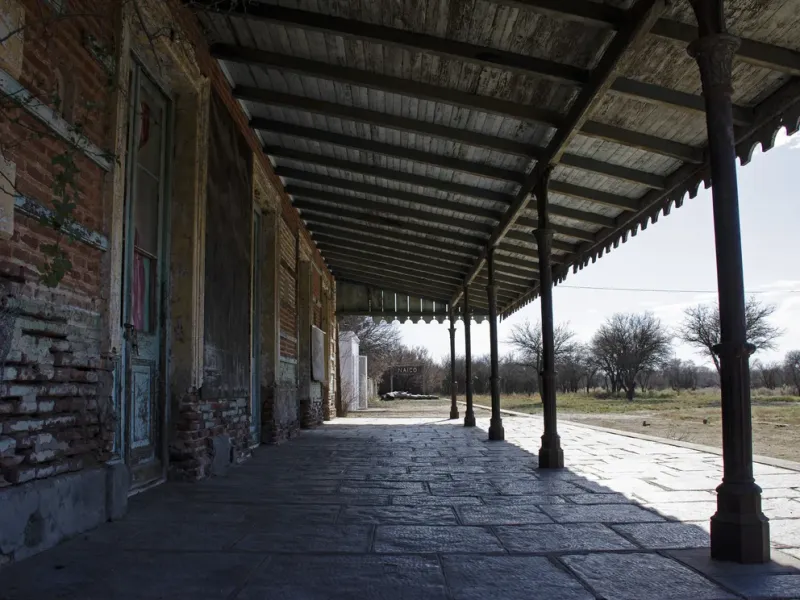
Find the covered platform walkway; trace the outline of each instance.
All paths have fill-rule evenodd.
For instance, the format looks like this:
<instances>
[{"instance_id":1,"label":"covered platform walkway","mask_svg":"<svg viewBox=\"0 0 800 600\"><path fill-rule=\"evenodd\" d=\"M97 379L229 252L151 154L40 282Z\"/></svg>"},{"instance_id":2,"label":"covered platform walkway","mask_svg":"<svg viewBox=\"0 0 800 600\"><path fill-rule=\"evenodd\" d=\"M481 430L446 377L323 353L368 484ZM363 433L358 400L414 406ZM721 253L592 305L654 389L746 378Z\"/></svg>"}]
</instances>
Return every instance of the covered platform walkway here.
<instances>
[{"instance_id":1,"label":"covered platform walkway","mask_svg":"<svg viewBox=\"0 0 800 600\"><path fill-rule=\"evenodd\" d=\"M7 600L54 598L67 600L228 599L487 599L665 599L792 598L800 591L800 472L756 462L755 471L764 492L764 511L771 520L773 562L755 566L709 561L707 516L715 510L714 490L722 473L719 455L564 423L561 429L570 464L563 471L536 470L541 419L505 416L506 441L487 442L488 413L477 411L477 428L430 416L339 419L284 445L258 448L253 459L221 477L194 484L169 483L134 497L126 519L105 525L42 554L34 561L23 561L4 569L0 598Z\"/></svg>"}]
</instances>

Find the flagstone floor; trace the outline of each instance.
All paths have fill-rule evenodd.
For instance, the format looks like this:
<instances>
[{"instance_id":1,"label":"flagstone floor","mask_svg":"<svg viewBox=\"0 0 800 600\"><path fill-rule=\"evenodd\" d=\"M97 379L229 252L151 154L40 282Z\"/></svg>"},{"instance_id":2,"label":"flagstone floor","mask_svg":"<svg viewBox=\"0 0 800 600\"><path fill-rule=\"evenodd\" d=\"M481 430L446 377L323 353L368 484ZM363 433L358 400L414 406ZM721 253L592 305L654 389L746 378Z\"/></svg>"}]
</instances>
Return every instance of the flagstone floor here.
<instances>
[{"instance_id":1,"label":"flagstone floor","mask_svg":"<svg viewBox=\"0 0 800 600\"><path fill-rule=\"evenodd\" d=\"M541 473L535 467L540 431L538 418L504 417L507 442L487 442L488 418L480 418L476 429L465 429L460 422L427 417L340 419L278 447L260 447L251 460L222 477L195 484L167 484L132 498L128 516L0 571L0 599L135 600L314 600L389 599L610 600L705 600L735 598L800 598L800 472L757 464L757 481L764 489L765 512L771 519L774 560L770 565L746 566L710 562L708 558L708 519L715 509L713 491L720 478L720 458L714 454L565 424L560 428L568 468L561 472Z\"/></svg>"}]
</instances>

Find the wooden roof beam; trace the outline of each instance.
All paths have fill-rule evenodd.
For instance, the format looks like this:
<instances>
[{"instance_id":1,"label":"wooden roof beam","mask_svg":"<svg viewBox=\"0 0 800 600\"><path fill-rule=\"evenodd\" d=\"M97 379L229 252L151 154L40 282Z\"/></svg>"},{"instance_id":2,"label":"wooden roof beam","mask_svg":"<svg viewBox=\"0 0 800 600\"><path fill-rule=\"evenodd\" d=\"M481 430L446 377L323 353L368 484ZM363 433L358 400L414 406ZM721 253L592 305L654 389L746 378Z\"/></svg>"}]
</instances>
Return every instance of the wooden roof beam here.
<instances>
[{"instance_id":1,"label":"wooden roof beam","mask_svg":"<svg viewBox=\"0 0 800 600\"><path fill-rule=\"evenodd\" d=\"M564 153L559 162L562 165L578 169L592 172L614 178L642 185L654 189L665 189L665 177L634 169L578 155Z\"/></svg>"},{"instance_id":2,"label":"wooden roof beam","mask_svg":"<svg viewBox=\"0 0 800 600\"><path fill-rule=\"evenodd\" d=\"M324 257L357 263L362 262L368 265L391 269L395 268L399 271L408 272L415 274L427 274L437 278L442 278L455 281L459 284L463 279L463 272L438 268L412 261L404 260L396 255L388 254L377 254L355 250L344 246L332 246L320 243ZM496 280L507 289L516 289L522 293L527 289L527 284L519 279L507 274L505 268L496 274ZM486 274L480 274L476 280L486 281ZM535 277L532 276L528 278L534 281Z\"/></svg>"},{"instance_id":3,"label":"wooden roof beam","mask_svg":"<svg viewBox=\"0 0 800 600\"><path fill-rule=\"evenodd\" d=\"M352 149L410 160L424 165L428 164L451 170L463 172L478 176L521 184L524 180L524 173L503 169L465 160L365 139L268 119L256 118L250 123L254 128L278 135L283 135L326 143ZM643 185L655 189L664 189L664 177L578 155L564 154L560 162L564 165ZM281 146L265 146L265 152L270 155L272 151L283 151Z\"/></svg>"},{"instance_id":4,"label":"wooden roof beam","mask_svg":"<svg viewBox=\"0 0 800 600\"><path fill-rule=\"evenodd\" d=\"M367 211L372 214L380 212L393 214L403 219L411 218L430 223L458 228L487 235L491 233L491 225L451 217L427 211L407 207L344 196L339 196L323 192L315 194L316 190L309 190L309 194L298 194L295 188L293 205L302 210L323 211L344 216L345 212L350 212L349 207ZM347 207L343 211L340 206L333 206L333 202ZM415 223L409 223L409 227L417 227ZM441 230L447 233L455 233L448 230Z\"/></svg>"},{"instance_id":5,"label":"wooden roof beam","mask_svg":"<svg viewBox=\"0 0 800 600\"><path fill-rule=\"evenodd\" d=\"M576 185L569 183L555 180L551 180L548 187L550 192L586 200L599 204L626 211L633 211L638 209L638 203L636 199L626 197Z\"/></svg>"},{"instance_id":6,"label":"wooden roof beam","mask_svg":"<svg viewBox=\"0 0 800 600\"><path fill-rule=\"evenodd\" d=\"M465 283L469 283L485 264L488 247L498 246L526 207L530 198L530 193L551 166L558 161L568 145L581 128L614 81L616 69L624 54L644 37L654 24L664 8L664 0L639 0L626 14L626 24L615 34L592 73L588 83L581 90L569 109L565 125L560 128L549 142L544 156L537 163L519 192L512 207L506 212ZM450 304L455 306L463 295L463 290L458 290L451 299Z\"/></svg>"},{"instance_id":7,"label":"wooden roof beam","mask_svg":"<svg viewBox=\"0 0 800 600\"><path fill-rule=\"evenodd\" d=\"M451 210L447 204L454 204L448 201L430 202L409 201L404 198L398 198L396 194L392 194L393 190L387 189L385 193L376 195L392 200L399 200L405 204L395 204L372 198L365 198L358 196L351 196L298 185L285 185L286 193L294 197L312 201L342 204L346 206L355 207L374 212L381 211L395 215L402 218L412 217L426 220L432 223L457 227L472 232L487 234L491 231L491 224L485 222L437 213L429 210L419 210L414 206L423 206L429 208L440 208L444 210ZM336 185L334 187L347 191L361 191L355 188ZM492 220L497 221L500 215L496 214ZM458 211L465 215L467 211Z\"/></svg>"},{"instance_id":8,"label":"wooden roof beam","mask_svg":"<svg viewBox=\"0 0 800 600\"><path fill-rule=\"evenodd\" d=\"M595 238L593 233L585 230L557 224L551 222L551 228L555 233L570 237L584 241L594 241ZM538 220L530 217L520 217L515 221L515 226L528 229L532 231L538 227Z\"/></svg>"},{"instance_id":9,"label":"wooden roof beam","mask_svg":"<svg viewBox=\"0 0 800 600\"><path fill-rule=\"evenodd\" d=\"M450 59L465 60L489 67L505 69L512 68L560 82L583 83L587 76L586 71L577 67L504 51L499 49L482 47L462 42L390 27L313 12L259 3L240 4L236 2L217 2L207 7L227 15L268 21L302 29L334 34L347 39L372 41L381 45L389 45Z\"/></svg>"},{"instance_id":10,"label":"wooden roof beam","mask_svg":"<svg viewBox=\"0 0 800 600\"><path fill-rule=\"evenodd\" d=\"M356 272L363 272L381 276L386 275L411 282L415 285L432 285L441 284L445 286L455 286L460 285L459 280L439 275L426 274L411 270L407 270L398 265L387 265L374 261L367 261L339 255L329 254L326 258L326 262L333 268L341 268Z\"/></svg>"},{"instance_id":11,"label":"wooden roof beam","mask_svg":"<svg viewBox=\"0 0 800 600\"><path fill-rule=\"evenodd\" d=\"M550 211L551 215L585 222L604 227L610 227L615 225L615 219L595 213L573 209L559 205L550 205Z\"/></svg>"},{"instance_id":12,"label":"wooden roof beam","mask_svg":"<svg viewBox=\"0 0 800 600\"><path fill-rule=\"evenodd\" d=\"M625 22L625 11L611 5L585 0L499 0L497 3L542 13L558 18L576 21L603 28L619 29ZM764 68L800 77L800 52L787 48L768 44L741 37L741 43L737 51L738 59ZM660 17L651 30L649 34L680 42L689 43L698 38L697 28L688 24Z\"/></svg>"},{"instance_id":13,"label":"wooden roof beam","mask_svg":"<svg viewBox=\"0 0 800 600\"><path fill-rule=\"evenodd\" d=\"M337 117L345 120L358 121L395 130L413 132L463 143L473 146L514 155L530 157L537 154L538 149L531 145L471 131L444 126L409 118L396 116L381 112L313 99L301 96L276 92L264 89L237 85L232 92L237 99L285 107L290 109ZM258 128L258 121L253 118L253 126Z\"/></svg>"},{"instance_id":14,"label":"wooden roof beam","mask_svg":"<svg viewBox=\"0 0 800 600\"><path fill-rule=\"evenodd\" d=\"M446 192L468 196L502 204L509 204L512 199L510 195L479 187L445 181L434 177L430 177L383 167L374 166L359 162L334 158L315 153L303 152L277 147L265 147L264 151L269 155L322 166L372 177L389 179L418 186L435 188Z\"/></svg>"},{"instance_id":15,"label":"wooden roof beam","mask_svg":"<svg viewBox=\"0 0 800 600\"><path fill-rule=\"evenodd\" d=\"M538 246L534 234L514 229L510 229L507 233L504 239L511 241L515 241L536 247ZM576 245L554 239L552 243L552 249L567 252L574 252L576 248ZM519 248L519 251L523 252L523 253L529 250L528 248Z\"/></svg>"},{"instance_id":16,"label":"wooden roof beam","mask_svg":"<svg viewBox=\"0 0 800 600\"><path fill-rule=\"evenodd\" d=\"M516 235L512 235L508 240L504 240L496 246L495 258L499 264L500 262L522 268L536 268L538 271L538 248L534 247L521 246L513 241ZM554 264L563 262L564 256L553 254L551 260ZM525 260L510 256L511 254L520 254L526 256ZM519 240L532 246L535 242L530 242L526 240ZM479 272L484 270L485 264ZM472 271L469 276L473 276Z\"/></svg>"},{"instance_id":17,"label":"wooden roof beam","mask_svg":"<svg viewBox=\"0 0 800 600\"><path fill-rule=\"evenodd\" d=\"M483 236L477 236L415 223L410 223L404 218L387 217L367 212L363 212L318 204L306 203L300 209L302 218L317 221L321 218L333 217L347 219L361 223L370 224L394 228L398 230L398 234L410 236L430 236L443 242L447 240L469 246L481 247L487 239Z\"/></svg>"},{"instance_id":18,"label":"wooden roof beam","mask_svg":"<svg viewBox=\"0 0 800 600\"><path fill-rule=\"evenodd\" d=\"M407 238L397 239L398 235L407 232L382 229L362 222L354 222L317 215L304 214L300 217L305 221L312 232L325 232L336 229L377 238L388 247L395 245L422 248L426 248L435 252L439 251L462 257L475 257L476 253L474 248L451 243L446 243L440 240L427 237L408 236L414 238L411 241Z\"/></svg>"},{"instance_id":19,"label":"wooden roof beam","mask_svg":"<svg viewBox=\"0 0 800 600\"><path fill-rule=\"evenodd\" d=\"M740 44L735 56L740 60L764 68L800 77L800 52L791 49L768 44L745 38L740 38ZM676 21L665 19L660 19L651 30L651 34L669 39L683 42L688 44L698 38L698 30L694 26Z\"/></svg>"},{"instance_id":20,"label":"wooden roof beam","mask_svg":"<svg viewBox=\"0 0 800 600\"><path fill-rule=\"evenodd\" d=\"M460 142L487 149L541 160L542 148L531 145L457 128L453 128L380 112L263 89L246 86L236 86L233 90L234 96L239 99L273 105L346 119L365 122L392 129L415 132ZM690 162L701 162L702 150L688 145L598 122L586 122L580 129L581 134L635 147L655 153L678 158Z\"/></svg>"},{"instance_id":21,"label":"wooden roof beam","mask_svg":"<svg viewBox=\"0 0 800 600\"><path fill-rule=\"evenodd\" d=\"M292 179L336 187L350 191L367 193L412 202L479 217L498 220L502 212L462 203L443 200L430 196L390 189L379 185L368 184L287 167L277 167L275 171L277 175ZM548 188L554 193L575 197L622 210L636 210L638 203L633 199L560 181L552 180ZM419 177L417 185L425 186L425 181L432 179ZM505 196L510 202L503 203L509 205L513 198Z\"/></svg>"},{"instance_id":22,"label":"wooden roof beam","mask_svg":"<svg viewBox=\"0 0 800 600\"><path fill-rule=\"evenodd\" d=\"M450 271L466 272L470 266L468 259L446 254L446 258L442 258L424 249L419 248L414 245L407 245L396 243L388 247L381 240L367 236L355 235L347 231L329 230L318 230L313 234L313 239L319 242L322 247L338 249L345 249L370 255L393 257L407 262L420 265L429 265L439 269Z\"/></svg>"},{"instance_id":23,"label":"wooden roof beam","mask_svg":"<svg viewBox=\"0 0 800 600\"><path fill-rule=\"evenodd\" d=\"M629 210L630 204L627 198L569 184L556 184L556 188L551 188L554 192L590 200L624 210ZM433 197L424 196L426 205L451 211L496 220L500 218L501 212ZM352 188L351 181L308 172L302 170L277 167L275 173L294 179L316 183L327 186L331 185L351 191L364 191ZM554 205L551 213L555 215L603 226L614 226L614 219L591 212L582 211ZM332 198L336 195L306 187L288 185L285 190L291 195L320 198L327 197ZM326 166L335 164L342 168L351 164L358 167L359 163L348 161L329 162L325 156L308 153L292 152L293 157L308 156L309 162ZM414 181L418 185L440 189L444 191L452 191L445 181L441 187L438 179L409 174L408 183ZM581 230L553 225L555 231L576 237L581 237L566 232L571 229L573 234ZM378 195L403 200L393 195L393 190L387 190ZM503 204L510 204L513 200L513 196L502 194ZM386 178L398 172L390 169L382 169L386 174ZM360 172L356 167L355 172Z\"/></svg>"},{"instance_id":24,"label":"wooden roof beam","mask_svg":"<svg viewBox=\"0 0 800 600\"><path fill-rule=\"evenodd\" d=\"M359 193L370 194L383 197L442 209L482 218L497 220L503 212L464 203L441 200L431 196L396 190L378 185L366 183L323 175L302 170L283 167L278 167L274 170L280 176L288 179L321 185ZM298 187L286 186L296 190Z\"/></svg>"},{"instance_id":25,"label":"wooden roof beam","mask_svg":"<svg viewBox=\"0 0 800 600\"><path fill-rule=\"evenodd\" d=\"M558 127L562 116L555 112L484 96L468 94L452 89L343 66L240 46L216 43L211 49L212 55L221 60L268 67L419 98L492 113L505 114L527 121ZM486 47L378 26L381 31L390 30L389 39L377 38L372 30L366 35L364 29L373 29L374 25L351 20L325 16L325 32L347 36L347 31L361 31L349 37L368 39L381 44L398 45L412 50L505 70L527 76L542 77L573 85L583 85L588 79L588 71L568 65ZM703 113L705 109L703 97L625 78L620 78L611 85L611 91L648 102L669 106L677 109ZM319 14L275 7L277 12L288 11L298 18L287 22L274 20L307 29L297 22L318 21ZM734 120L745 125L752 120L752 110L734 105ZM392 43L403 39L405 43Z\"/></svg>"},{"instance_id":26,"label":"wooden roof beam","mask_svg":"<svg viewBox=\"0 0 800 600\"><path fill-rule=\"evenodd\" d=\"M524 173L442 155L366 139L288 123L260 118L256 118L251 121L251 127L278 135L282 135L326 143L365 152L391 156L424 164L429 164L456 171L460 171L481 177L516 183L521 183L524 179ZM269 149L277 150L283 147L267 146L264 151L270 155Z\"/></svg>"},{"instance_id":27,"label":"wooden roof beam","mask_svg":"<svg viewBox=\"0 0 800 600\"><path fill-rule=\"evenodd\" d=\"M216 58L242 64L262 66L328 80L449 105L490 113L507 115L529 122L555 127L560 123L561 115L557 112L487 96L466 93L456 89L433 85L416 81L348 67L245 47L220 44L211 46L211 53Z\"/></svg>"},{"instance_id":28,"label":"wooden roof beam","mask_svg":"<svg viewBox=\"0 0 800 600\"><path fill-rule=\"evenodd\" d=\"M385 267L395 266L399 269L416 273L423 273L446 279L451 279L459 282L463 280L463 275L460 270L446 269L424 264L414 261L406 260L397 256L388 256L380 254L360 251L343 246L331 246L327 244L320 244L324 257L337 257L354 261L363 261L367 264Z\"/></svg>"},{"instance_id":29,"label":"wooden roof beam","mask_svg":"<svg viewBox=\"0 0 800 600\"><path fill-rule=\"evenodd\" d=\"M388 268L381 268L357 262L332 258L327 261L332 271L343 270L355 274L364 274L372 278L388 278L408 285L421 286L421 289L436 290L445 289L445 285L450 288L460 285L458 281L450 282L440 282L437 277L428 277L401 272L392 267ZM512 301L519 295L520 291L514 291L505 288L498 293L499 297L508 302ZM424 295L417 291L415 295ZM488 299L481 303L488 304Z\"/></svg>"},{"instance_id":30,"label":"wooden roof beam","mask_svg":"<svg viewBox=\"0 0 800 600\"><path fill-rule=\"evenodd\" d=\"M521 259L509 255L509 253L519 253L520 250L525 250L518 247L511 247L502 245L497 248L495 255L496 263L517 268L521 274L526 274L530 271L534 274L530 275L535 279L538 275L538 257L535 251L530 253L526 259ZM485 272L484 268L479 272Z\"/></svg>"}]
</instances>

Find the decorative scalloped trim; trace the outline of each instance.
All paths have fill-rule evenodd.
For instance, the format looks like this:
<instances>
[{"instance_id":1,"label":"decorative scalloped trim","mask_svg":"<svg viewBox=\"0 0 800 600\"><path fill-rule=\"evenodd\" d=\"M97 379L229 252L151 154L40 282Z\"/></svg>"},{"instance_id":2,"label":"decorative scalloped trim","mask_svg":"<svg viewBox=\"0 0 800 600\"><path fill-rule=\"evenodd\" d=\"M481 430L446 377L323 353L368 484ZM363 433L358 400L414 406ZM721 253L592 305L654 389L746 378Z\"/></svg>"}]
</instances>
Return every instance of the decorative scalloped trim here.
<instances>
[{"instance_id":1,"label":"decorative scalloped trim","mask_svg":"<svg viewBox=\"0 0 800 600\"><path fill-rule=\"evenodd\" d=\"M605 240L604 245L590 252L593 263L605 253L610 253L612 249L627 241L629 232L632 238L636 236L637 224L643 232L648 227L648 221L653 224L657 223L660 215L669 216L673 205L677 208L683 207L686 195L693 199L698 196L700 185L709 190L712 184L707 162L700 172L687 178L681 186L652 208L644 212L640 221L632 226L611 234L613 237ZM790 136L800 131L800 99L794 99L792 104L779 115L768 120L755 132L735 146L736 154L742 166L746 165L751 161L755 148L760 145L764 154L773 148L778 134L782 128ZM507 318L523 307L533 302L539 295L535 293L527 292L502 312L503 318ZM574 274L589 264L585 253L576 258L571 265L565 266L565 274L554 281L554 285L561 282L571 266Z\"/></svg>"}]
</instances>

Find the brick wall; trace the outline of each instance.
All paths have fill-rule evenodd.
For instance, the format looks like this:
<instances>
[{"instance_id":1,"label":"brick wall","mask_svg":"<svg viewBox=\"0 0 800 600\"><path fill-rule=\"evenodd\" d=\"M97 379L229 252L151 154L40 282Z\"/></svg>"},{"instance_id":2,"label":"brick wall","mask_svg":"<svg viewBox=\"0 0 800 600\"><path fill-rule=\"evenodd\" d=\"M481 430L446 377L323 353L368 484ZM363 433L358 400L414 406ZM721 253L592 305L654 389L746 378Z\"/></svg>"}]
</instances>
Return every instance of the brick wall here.
<instances>
[{"instance_id":1,"label":"brick wall","mask_svg":"<svg viewBox=\"0 0 800 600\"><path fill-rule=\"evenodd\" d=\"M101 355L102 307L100 268L105 252L80 241L63 246L73 267L55 291L41 284L38 270L44 262L41 246L55 242L55 230L16 210L13 237L0 241L0 305L6 304L7 315L0 317L0 365L0 486L46 478L69 471L77 471L107 459L111 447L113 418L109 411L110 377ZM110 45L111 33L102 19L84 18L44 30L37 15L48 6L35 0L21 2L27 14L20 83L74 126L79 127L92 143L105 148L108 136L111 93L105 68L83 44L90 35L100 44ZM22 109L0 111L0 145L5 159L16 165L16 191L42 207L49 207L56 172L53 160L71 149L49 129ZM107 173L94 162L73 148L79 199L73 217L88 230L103 232L103 192ZM71 11L88 11L92 1L72 0ZM7 352L3 369L3 349Z\"/></svg>"},{"instance_id":2,"label":"brick wall","mask_svg":"<svg viewBox=\"0 0 800 600\"><path fill-rule=\"evenodd\" d=\"M54 242L54 233L35 219L16 211L13 238L0 241L0 299L14 311L13 323L1 331L9 348L0 380L0 487L104 462L110 453L113 415L109 414L112 366L103 355L104 345L109 325L103 326L103 315L108 303L100 266L109 260L107 251L81 241L65 246L72 268L55 291L41 285L37 269L43 263L42 245ZM87 40L110 53L118 39L112 18L75 17L52 23L46 31L37 28L36 16L49 9L41 0L19 0L27 13L22 72L18 80L41 100L51 103L69 123L79 124L89 140L103 150L110 146L113 96L107 66L91 52ZM284 400L278 403L286 430L291 430L296 376L297 341L296 274L298 236L312 247L312 259L327 278L331 278L309 236L248 125L247 118L232 95L224 75L208 52L195 17L179 0L167 0L177 25L193 42L199 68L210 80L220 105L241 137L241 145L254 153L278 193L282 217L280 279L281 362L279 379ZM0 119L0 141L5 159L16 166L16 190L45 207L52 194L54 173L53 158L65 151L67 145L50 135L29 135L44 128L24 111L6 113ZM102 238L110 236L109 172L82 154L74 155L80 199L74 215L78 224ZM237 414L219 417L230 422L205 426L206 416L194 413L174 426L190 440L199 424L216 435L221 427L239 440L246 428L241 402L247 395L236 391ZM69 0L70 12L98 13L114 3L89 0ZM249 243L249 228L230 237ZM186 403L200 403L201 391L187 397ZM191 476L201 476L208 471L198 463ZM234 409L208 406L215 415ZM235 357L244 374L244 355ZM249 348L249 339L241 338L241 348ZM314 320L318 325L321 317L315 308ZM108 315L113 326L120 316ZM320 281L315 277L315 294ZM186 459L178 453L176 461Z\"/></svg>"}]
</instances>

